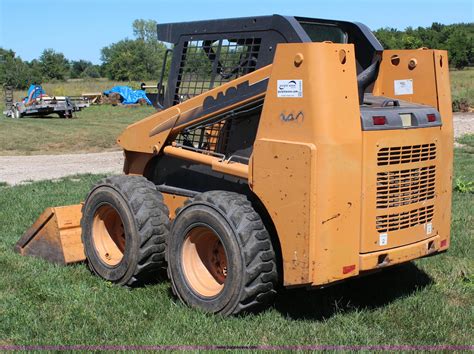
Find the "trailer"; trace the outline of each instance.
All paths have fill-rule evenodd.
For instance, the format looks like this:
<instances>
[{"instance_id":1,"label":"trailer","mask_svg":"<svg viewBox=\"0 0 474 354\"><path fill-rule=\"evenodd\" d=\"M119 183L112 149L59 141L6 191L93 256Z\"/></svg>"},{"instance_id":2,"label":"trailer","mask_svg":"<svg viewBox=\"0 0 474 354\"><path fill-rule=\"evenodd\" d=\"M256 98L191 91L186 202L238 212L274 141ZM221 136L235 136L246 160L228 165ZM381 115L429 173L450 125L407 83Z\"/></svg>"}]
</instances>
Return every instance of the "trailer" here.
<instances>
[{"instance_id":1,"label":"trailer","mask_svg":"<svg viewBox=\"0 0 474 354\"><path fill-rule=\"evenodd\" d=\"M28 96L24 100L17 102L9 102L6 106L6 110L3 112L5 116L17 119L24 117L44 117L53 114L57 114L61 118L71 118L74 112L80 111L84 108L89 107L89 102L86 98L80 97L58 96L48 96L40 86L36 85L35 87L30 88ZM6 90L5 97L12 97L12 95L8 95Z\"/></svg>"}]
</instances>

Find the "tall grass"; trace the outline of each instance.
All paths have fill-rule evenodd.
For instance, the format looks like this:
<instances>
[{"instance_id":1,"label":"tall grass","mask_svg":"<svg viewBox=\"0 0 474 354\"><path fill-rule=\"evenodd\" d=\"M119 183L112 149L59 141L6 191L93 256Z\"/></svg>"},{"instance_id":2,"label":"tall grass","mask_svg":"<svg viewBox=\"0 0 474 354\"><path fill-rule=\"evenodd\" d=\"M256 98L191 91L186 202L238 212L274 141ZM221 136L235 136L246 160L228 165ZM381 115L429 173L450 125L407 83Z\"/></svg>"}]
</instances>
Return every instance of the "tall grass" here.
<instances>
[{"instance_id":1,"label":"tall grass","mask_svg":"<svg viewBox=\"0 0 474 354\"><path fill-rule=\"evenodd\" d=\"M474 108L474 68L467 68L463 70L450 71L452 98L453 102L460 102L458 103L464 102L469 106Z\"/></svg>"}]
</instances>

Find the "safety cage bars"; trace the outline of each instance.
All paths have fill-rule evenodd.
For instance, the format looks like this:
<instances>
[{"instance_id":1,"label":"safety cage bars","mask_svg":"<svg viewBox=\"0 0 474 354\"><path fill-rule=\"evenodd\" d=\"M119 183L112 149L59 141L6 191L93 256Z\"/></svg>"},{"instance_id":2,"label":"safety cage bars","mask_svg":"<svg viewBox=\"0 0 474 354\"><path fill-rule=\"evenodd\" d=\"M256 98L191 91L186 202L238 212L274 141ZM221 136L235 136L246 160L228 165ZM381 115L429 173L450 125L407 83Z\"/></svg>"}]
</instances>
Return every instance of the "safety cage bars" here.
<instances>
[{"instance_id":1,"label":"safety cage bars","mask_svg":"<svg viewBox=\"0 0 474 354\"><path fill-rule=\"evenodd\" d=\"M237 109L226 112L193 126L190 126L182 130L174 139L173 144L178 147L217 157L223 160L238 162L245 164L249 164L248 163L255 139L258 125L263 105L263 100L261 99L242 106Z\"/></svg>"},{"instance_id":2,"label":"safety cage bars","mask_svg":"<svg viewBox=\"0 0 474 354\"><path fill-rule=\"evenodd\" d=\"M253 38L230 39L222 39L190 40L184 42L178 74L173 104L177 104L198 95L222 84L249 73L256 69L260 48L261 38Z\"/></svg>"}]
</instances>

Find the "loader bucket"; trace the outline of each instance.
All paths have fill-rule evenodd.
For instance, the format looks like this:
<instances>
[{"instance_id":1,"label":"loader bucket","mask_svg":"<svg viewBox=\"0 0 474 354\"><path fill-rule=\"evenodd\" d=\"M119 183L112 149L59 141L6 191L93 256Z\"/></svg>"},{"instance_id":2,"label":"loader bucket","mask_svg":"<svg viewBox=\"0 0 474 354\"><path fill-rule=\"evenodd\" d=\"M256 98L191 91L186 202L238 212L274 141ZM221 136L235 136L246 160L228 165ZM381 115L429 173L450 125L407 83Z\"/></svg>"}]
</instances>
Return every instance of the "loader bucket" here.
<instances>
[{"instance_id":1,"label":"loader bucket","mask_svg":"<svg viewBox=\"0 0 474 354\"><path fill-rule=\"evenodd\" d=\"M45 208L45 210L31 227L22 236L15 246L15 251L23 256L27 255L40 257L52 262L64 265L85 260L85 256L83 246L81 239L81 231L80 222L82 204L76 205Z\"/></svg>"}]
</instances>

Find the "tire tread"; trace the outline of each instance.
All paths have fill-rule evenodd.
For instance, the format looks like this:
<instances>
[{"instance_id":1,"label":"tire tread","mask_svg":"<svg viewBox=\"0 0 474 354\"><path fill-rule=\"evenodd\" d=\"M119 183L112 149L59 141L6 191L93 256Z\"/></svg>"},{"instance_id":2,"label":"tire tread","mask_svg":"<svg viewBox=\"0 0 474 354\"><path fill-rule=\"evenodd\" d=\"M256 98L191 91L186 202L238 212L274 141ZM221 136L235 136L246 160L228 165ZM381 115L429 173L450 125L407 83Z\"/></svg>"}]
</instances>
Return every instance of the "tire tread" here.
<instances>
[{"instance_id":1,"label":"tire tread","mask_svg":"<svg viewBox=\"0 0 474 354\"><path fill-rule=\"evenodd\" d=\"M229 309L225 309L225 313L234 315L243 312L251 312L255 310L261 310L271 304L276 294L276 288L278 279L276 259L270 236L257 212L245 195L226 191L208 191L200 194L189 200L183 207L176 210L177 215L187 206L194 203L207 203L218 209L231 224L239 239L238 242L241 247L241 252L244 257L245 266L244 285L237 305ZM176 295L176 289L172 290Z\"/></svg>"},{"instance_id":2,"label":"tire tread","mask_svg":"<svg viewBox=\"0 0 474 354\"><path fill-rule=\"evenodd\" d=\"M139 244L137 262L134 272L129 278L123 280L122 285L131 286L137 286L147 281L151 273L158 271L165 266L166 241L170 228L170 223L168 209L164 203L162 194L157 190L155 185L144 177L140 176L119 175L105 178L96 184L91 190L86 200L98 188L102 186L108 186L113 188L124 197L132 212L137 229L137 233L140 239Z\"/></svg>"}]
</instances>

